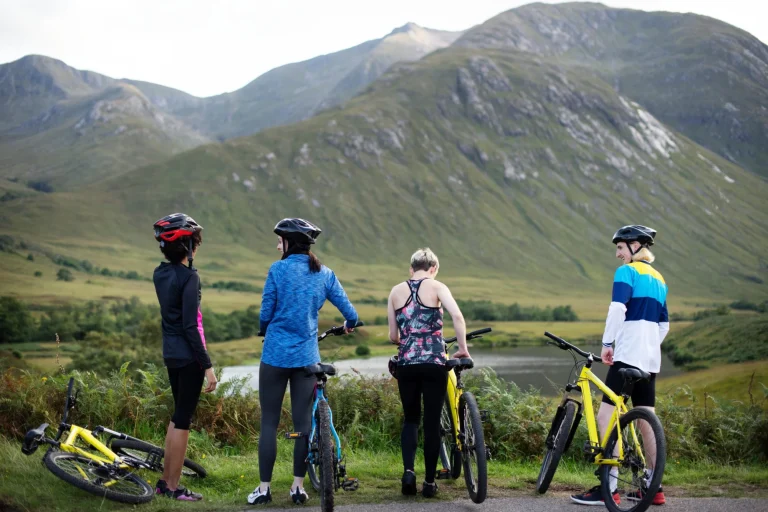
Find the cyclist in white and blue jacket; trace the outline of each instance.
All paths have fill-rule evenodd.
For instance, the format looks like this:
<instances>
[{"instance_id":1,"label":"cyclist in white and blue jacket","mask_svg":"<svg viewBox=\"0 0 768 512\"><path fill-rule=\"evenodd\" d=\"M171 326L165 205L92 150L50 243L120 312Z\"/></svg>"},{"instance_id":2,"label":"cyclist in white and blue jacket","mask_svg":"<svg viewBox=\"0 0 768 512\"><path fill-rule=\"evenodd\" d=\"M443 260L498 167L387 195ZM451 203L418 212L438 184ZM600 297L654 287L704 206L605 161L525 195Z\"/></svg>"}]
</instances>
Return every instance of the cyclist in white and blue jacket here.
<instances>
[{"instance_id":1,"label":"cyclist in white and blue jacket","mask_svg":"<svg viewBox=\"0 0 768 512\"><path fill-rule=\"evenodd\" d=\"M260 331L266 336L259 370L259 397L261 408L261 433L259 441L259 458L260 484L248 497L249 504L265 504L271 501L270 484L277 451L276 441L282 403L288 382L290 382L292 416L294 431L308 433L311 425L311 409L316 381L315 375L305 375L304 367L321 362L317 339L319 311L327 300L337 307L346 320L344 329L350 333L358 320L357 312L350 302L342 286L331 269L321 264L310 248L321 231L317 226L303 219L290 218L279 221L274 230L278 237L278 248L283 258L270 266L263 292L260 316ZM307 443L297 441L294 446L294 481L289 495L295 504L304 503L308 497L303 487L303 483L307 468Z\"/></svg>"},{"instance_id":2,"label":"cyclist in white and blue jacket","mask_svg":"<svg viewBox=\"0 0 768 512\"><path fill-rule=\"evenodd\" d=\"M616 255L623 263L615 272L611 299L604 332L601 356L603 363L610 366L604 384L618 395L623 387L623 379L618 370L624 368L637 368L650 374L650 380L636 382L630 397L633 407L655 408L655 380L661 366L661 344L669 330L669 319L667 305L667 285L662 275L650 265L655 259L649 248L654 242L656 231L640 224L621 227L614 235L612 241L616 246ZM615 407L604 394L597 418L601 437L605 434ZM570 496L573 502L584 505L604 505L600 490L597 486L581 494ZM655 449L652 430L642 422L641 429L647 450ZM664 491L660 488L652 502L655 506L665 504ZM641 493L629 493L625 498L631 501L642 499ZM649 482L654 468L650 467L644 471ZM646 453L648 461L656 460L656 453ZM614 492L613 497L616 502L620 501L619 493ZM615 466L612 471L614 477L619 473ZM614 478L611 485L615 491L616 483Z\"/></svg>"}]
</instances>

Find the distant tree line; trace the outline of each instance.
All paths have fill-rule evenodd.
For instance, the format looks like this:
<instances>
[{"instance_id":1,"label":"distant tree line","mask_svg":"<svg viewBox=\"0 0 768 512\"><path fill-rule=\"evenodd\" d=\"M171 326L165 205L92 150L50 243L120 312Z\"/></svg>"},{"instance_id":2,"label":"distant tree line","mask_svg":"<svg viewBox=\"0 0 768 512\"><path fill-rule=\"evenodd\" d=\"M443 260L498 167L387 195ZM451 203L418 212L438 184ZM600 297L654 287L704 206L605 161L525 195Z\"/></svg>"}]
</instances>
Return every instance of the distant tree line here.
<instances>
[{"instance_id":1,"label":"distant tree line","mask_svg":"<svg viewBox=\"0 0 768 512\"><path fill-rule=\"evenodd\" d=\"M543 308L538 306L522 306L517 303L509 305L483 300L456 300L465 319L473 321L556 321L569 322L578 321L578 317L570 305L562 305L554 307L547 306Z\"/></svg>"},{"instance_id":2,"label":"distant tree line","mask_svg":"<svg viewBox=\"0 0 768 512\"><path fill-rule=\"evenodd\" d=\"M89 335L100 337L114 335L137 338L144 324L144 332L149 329L145 324L153 324L160 328L161 321L158 306L143 304L138 298L92 301L82 304L70 304L51 306L30 306L12 297L0 297L0 343L17 343L31 341L53 341L57 333L61 341L88 341ZM206 340L214 342L245 338L257 335L259 325L259 306L253 305L246 309L224 314L204 309L203 314ZM161 332L157 331L156 347L161 343Z\"/></svg>"}]
</instances>

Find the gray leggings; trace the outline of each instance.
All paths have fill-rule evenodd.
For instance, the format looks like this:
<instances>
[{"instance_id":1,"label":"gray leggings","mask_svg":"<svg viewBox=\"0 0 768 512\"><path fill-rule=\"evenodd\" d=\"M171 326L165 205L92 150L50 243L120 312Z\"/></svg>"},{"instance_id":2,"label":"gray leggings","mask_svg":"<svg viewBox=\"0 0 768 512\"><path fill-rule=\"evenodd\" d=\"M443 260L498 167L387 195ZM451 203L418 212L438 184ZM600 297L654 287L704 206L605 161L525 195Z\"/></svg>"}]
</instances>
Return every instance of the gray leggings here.
<instances>
[{"instance_id":1,"label":"gray leggings","mask_svg":"<svg viewBox=\"0 0 768 512\"><path fill-rule=\"evenodd\" d=\"M317 378L313 375L306 376L303 368L280 368L261 362L259 372L259 397L261 409L261 432L259 442L259 460L260 482L270 482L277 453L277 429L281 413L283 400L288 382L290 381L290 389L293 427L294 431L308 434L311 427L311 410ZM307 469L306 461L308 450L306 438L295 440L293 470L295 477L304 477Z\"/></svg>"}]
</instances>

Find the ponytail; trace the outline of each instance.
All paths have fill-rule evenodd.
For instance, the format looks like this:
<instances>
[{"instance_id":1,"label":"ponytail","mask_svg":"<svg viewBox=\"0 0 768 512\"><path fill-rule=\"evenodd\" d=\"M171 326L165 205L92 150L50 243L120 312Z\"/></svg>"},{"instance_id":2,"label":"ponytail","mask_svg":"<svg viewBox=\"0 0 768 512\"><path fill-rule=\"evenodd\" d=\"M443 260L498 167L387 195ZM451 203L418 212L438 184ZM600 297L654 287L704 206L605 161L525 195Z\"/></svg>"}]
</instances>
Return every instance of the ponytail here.
<instances>
[{"instance_id":1,"label":"ponytail","mask_svg":"<svg viewBox=\"0 0 768 512\"><path fill-rule=\"evenodd\" d=\"M322 264L316 255L311 251L308 251L309 261L309 266L310 272L315 273L320 272L321 268L322 268Z\"/></svg>"},{"instance_id":2,"label":"ponytail","mask_svg":"<svg viewBox=\"0 0 768 512\"><path fill-rule=\"evenodd\" d=\"M305 244L295 243L288 239L288 248L283 254L281 259L285 259L292 254L305 254L309 256L309 260L308 263L310 272L315 273L319 272L322 268L322 264L316 255L310 251L309 245Z\"/></svg>"},{"instance_id":3,"label":"ponytail","mask_svg":"<svg viewBox=\"0 0 768 512\"><path fill-rule=\"evenodd\" d=\"M639 261L644 261L652 264L656 260L654 255L647 246L644 246L632 255L632 261L636 262Z\"/></svg>"}]
</instances>

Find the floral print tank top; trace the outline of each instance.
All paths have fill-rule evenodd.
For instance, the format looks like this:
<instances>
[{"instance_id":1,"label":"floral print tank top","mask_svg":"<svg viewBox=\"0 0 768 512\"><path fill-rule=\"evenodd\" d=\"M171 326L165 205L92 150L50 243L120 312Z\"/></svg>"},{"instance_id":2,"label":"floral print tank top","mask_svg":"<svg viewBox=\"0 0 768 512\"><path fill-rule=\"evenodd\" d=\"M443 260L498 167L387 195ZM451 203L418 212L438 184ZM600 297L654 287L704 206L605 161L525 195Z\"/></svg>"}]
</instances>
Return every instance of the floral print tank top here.
<instances>
[{"instance_id":1,"label":"floral print tank top","mask_svg":"<svg viewBox=\"0 0 768 512\"><path fill-rule=\"evenodd\" d=\"M431 307L423 305L419 299L418 292L423 280L415 281L410 280L406 283L410 286L411 294L404 306L395 311L395 316L400 333L399 357L398 366L417 364L431 364L446 365L446 356L442 333L443 323L443 312L442 307Z\"/></svg>"}]
</instances>

